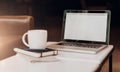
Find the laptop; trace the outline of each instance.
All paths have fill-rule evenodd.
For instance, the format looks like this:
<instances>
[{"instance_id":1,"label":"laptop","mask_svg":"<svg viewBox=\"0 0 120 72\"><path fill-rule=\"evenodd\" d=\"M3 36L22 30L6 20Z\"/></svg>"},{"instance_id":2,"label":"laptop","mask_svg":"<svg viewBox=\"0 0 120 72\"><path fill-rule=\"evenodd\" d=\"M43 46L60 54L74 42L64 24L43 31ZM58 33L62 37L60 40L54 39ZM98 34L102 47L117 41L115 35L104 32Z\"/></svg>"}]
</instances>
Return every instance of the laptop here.
<instances>
[{"instance_id":1,"label":"laptop","mask_svg":"<svg viewBox=\"0 0 120 72\"><path fill-rule=\"evenodd\" d=\"M110 25L110 20L111 12L108 10L66 10L65 9L63 18L62 35L62 40L56 44L54 44L47 46L47 48L56 49L61 51L76 52L92 54L96 54L97 53L108 46L109 45L109 41Z\"/></svg>"}]
</instances>

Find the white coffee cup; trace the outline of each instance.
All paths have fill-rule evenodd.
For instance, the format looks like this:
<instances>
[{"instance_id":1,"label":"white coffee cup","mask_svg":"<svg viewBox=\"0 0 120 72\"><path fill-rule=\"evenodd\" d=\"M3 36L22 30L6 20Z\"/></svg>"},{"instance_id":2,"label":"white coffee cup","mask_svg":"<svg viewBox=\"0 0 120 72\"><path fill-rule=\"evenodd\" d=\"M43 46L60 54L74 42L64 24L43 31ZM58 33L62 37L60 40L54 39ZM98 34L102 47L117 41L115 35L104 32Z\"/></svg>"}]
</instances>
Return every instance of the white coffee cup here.
<instances>
[{"instance_id":1,"label":"white coffee cup","mask_svg":"<svg viewBox=\"0 0 120 72\"><path fill-rule=\"evenodd\" d=\"M37 29L39 30L28 30L28 32L24 33L22 37L22 41L25 45L31 49L44 49L46 47L47 41L47 30L41 30ZM25 37L26 39L26 35L27 37L28 42L27 44Z\"/></svg>"}]
</instances>

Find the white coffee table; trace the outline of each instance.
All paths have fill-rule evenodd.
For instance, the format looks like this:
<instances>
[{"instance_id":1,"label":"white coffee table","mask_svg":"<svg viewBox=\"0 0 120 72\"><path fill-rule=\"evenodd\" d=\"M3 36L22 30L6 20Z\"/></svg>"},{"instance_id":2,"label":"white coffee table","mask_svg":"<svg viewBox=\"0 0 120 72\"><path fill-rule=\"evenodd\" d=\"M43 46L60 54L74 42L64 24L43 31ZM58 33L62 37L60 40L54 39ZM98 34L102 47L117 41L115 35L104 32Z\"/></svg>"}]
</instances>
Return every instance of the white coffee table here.
<instances>
[{"instance_id":1,"label":"white coffee table","mask_svg":"<svg viewBox=\"0 0 120 72\"><path fill-rule=\"evenodd\" d=\"M32 63L23 58L20 54L17 54L13 56L8 58L1 61L0 62L0 72L94 72L98 70L99 68L100 70L101 65L108 56L109 58L109 56L111 53L113 49L113 47L114 46L110 45L109 46L97 54L95 55L81 54L77 55L68 53L59 53L61 54L55 57L58 58L58 61L48 62L38 62ZM66 55L66 54L70 54L71 55ZM69 56L72 55L74 56Z\"/></svg>"}]
</instances>

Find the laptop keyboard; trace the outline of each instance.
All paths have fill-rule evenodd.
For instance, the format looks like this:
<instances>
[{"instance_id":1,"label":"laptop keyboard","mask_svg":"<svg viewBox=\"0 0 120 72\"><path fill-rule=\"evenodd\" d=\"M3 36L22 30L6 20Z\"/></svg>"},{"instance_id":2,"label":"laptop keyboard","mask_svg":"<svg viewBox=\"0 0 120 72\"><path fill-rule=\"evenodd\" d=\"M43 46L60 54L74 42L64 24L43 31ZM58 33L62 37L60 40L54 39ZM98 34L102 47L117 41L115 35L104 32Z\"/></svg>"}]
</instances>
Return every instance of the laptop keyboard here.
<instances>
[{"instance_id":1,"label":"laptop keyboard","mask_svg":"<svg viewBox=\"0 0 120 72\"><path fill-rule=\"evenodd\" d=\"M72 46L82 47L93 48L98 48L102 46L102 44L94 44L82 43L73 43L66 42L62 43L59 43L59 45Z\"/></svg>"}]
</instances>

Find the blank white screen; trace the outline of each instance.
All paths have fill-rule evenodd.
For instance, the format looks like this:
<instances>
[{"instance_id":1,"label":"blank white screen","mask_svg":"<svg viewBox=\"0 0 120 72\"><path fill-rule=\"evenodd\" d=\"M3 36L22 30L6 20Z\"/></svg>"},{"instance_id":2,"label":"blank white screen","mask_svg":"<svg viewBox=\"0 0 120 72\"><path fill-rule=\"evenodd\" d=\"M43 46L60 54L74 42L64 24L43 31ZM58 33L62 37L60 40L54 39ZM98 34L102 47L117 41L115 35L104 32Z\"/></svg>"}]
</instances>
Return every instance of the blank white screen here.
<instances>
[{"instance_id":1,"label":"blank white screen","mask_svg":"<svg viewBox=\"0 0 120 72\"><path fill-rule=\"evenodd\" d=\"M91 41L106 42L106 38L107 26L107 13L67 13L66 16L65 26L64 39L79 40Z\"/></svg>"}]
</instances>

